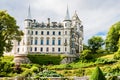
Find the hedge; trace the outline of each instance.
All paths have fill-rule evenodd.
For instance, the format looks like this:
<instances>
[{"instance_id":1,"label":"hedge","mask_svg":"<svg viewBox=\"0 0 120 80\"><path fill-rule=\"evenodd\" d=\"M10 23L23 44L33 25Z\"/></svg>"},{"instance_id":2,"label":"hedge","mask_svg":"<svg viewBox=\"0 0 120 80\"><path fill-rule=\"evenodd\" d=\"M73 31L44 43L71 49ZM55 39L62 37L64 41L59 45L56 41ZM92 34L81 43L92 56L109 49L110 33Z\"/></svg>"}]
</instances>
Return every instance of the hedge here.
<instances>
[{"instance_id":1,"label":"hedge","mask_svg":"<svg viewBox=\"0 0 120 80\"><path fill-rule=\"evenodd\" d=\"M32 63L38 64L41 65L45 65L54 64L52 65L60 64L60 62L63 58L59 55L52 55L46 54L48 55L42 54L29 54L28 57Z\"/></svg>"}]
</instances>

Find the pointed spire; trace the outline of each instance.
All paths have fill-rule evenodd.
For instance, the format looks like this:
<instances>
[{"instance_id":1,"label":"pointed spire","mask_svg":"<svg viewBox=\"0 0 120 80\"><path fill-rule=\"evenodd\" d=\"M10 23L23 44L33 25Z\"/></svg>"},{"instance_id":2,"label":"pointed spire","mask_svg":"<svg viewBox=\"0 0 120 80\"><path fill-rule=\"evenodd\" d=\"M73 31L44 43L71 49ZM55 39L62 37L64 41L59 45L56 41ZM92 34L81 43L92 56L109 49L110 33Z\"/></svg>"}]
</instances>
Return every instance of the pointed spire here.
<instances>
[{"instance_id":1,"label":"pointed spire","mask_svg":"<svg viewBox=\"0 0 120 80\"><path fill-rule=\"evenodd\" d=\"M69 12L68 5L67 8L66 15L64 20L70 20Z\"/></svg>"},{"instance_id":2,"label":"pointed spire","mask_svg":"<svg viewBox=\"0 0 120 80\"><path fill-rule=\"evenodd\" d=\"M77 13L76 9L75 12L72 18L72 20L76 20L80 22L81 22L77 14Z\"/></svg>"},{"instance_id":3,"label":"pointed spire","mask_svg":"<svg viewBox=\"0 0 120 80\"><path fill-rule=\"evenodd\" d=\"M31 12L30 5L29 3L28 12L27 19L31 19Z\"/></svg>"}]
</instances>

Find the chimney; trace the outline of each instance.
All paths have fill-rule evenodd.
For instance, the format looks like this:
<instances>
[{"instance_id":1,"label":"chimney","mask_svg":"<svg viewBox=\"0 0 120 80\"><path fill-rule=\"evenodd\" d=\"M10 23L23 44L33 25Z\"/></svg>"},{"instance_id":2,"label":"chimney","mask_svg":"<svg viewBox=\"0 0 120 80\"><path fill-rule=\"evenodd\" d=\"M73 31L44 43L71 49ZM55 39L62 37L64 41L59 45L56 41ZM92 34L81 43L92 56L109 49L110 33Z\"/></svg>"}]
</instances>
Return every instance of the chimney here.
<instances>
[{"instance_id":1,"label":"chimney","mask_svg":"<svg viewBox=\"0 0 120 80\"><path fill-rule=\"evenodd\" d=\"M48 26L50 26L50 18L48 18Z\"/></svg>"}]
</instances>

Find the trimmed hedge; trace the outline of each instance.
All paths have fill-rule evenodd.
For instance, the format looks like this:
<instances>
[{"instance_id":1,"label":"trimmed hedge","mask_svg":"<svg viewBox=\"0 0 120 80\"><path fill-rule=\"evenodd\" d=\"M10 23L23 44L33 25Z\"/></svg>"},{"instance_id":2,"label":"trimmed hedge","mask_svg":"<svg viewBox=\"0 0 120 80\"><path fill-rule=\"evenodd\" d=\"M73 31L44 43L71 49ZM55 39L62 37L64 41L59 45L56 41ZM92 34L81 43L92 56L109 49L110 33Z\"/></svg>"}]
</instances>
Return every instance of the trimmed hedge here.
<instances>
[{"instance_id":1,"label":"trimmed hedge","mask_svg":"<svg viewBox=\"0 0 120 80\"><path fill-rule=\"evenodd\" d=\"M60 64L60 62L63 58L59 55L52 55L46 54L48 55L42 54L29 54L28 57L32 63L38 64L41 65L47 65L52 64L57 65L55 64Z\"/></svg>"}]
</instances>

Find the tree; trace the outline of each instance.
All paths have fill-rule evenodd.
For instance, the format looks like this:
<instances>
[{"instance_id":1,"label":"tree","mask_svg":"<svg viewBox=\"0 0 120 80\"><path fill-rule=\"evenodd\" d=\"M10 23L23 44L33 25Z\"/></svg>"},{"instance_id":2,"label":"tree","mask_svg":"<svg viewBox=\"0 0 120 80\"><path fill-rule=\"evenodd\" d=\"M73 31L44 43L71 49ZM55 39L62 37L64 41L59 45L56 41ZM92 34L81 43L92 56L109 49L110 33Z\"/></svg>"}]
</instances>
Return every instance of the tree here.
<instances>
[{"instance_id":1,"label":"tree","mask_svg":"<svg viewBox=\"0 0 120 80\"><path fill-rule=\"evenodd\" d=\"M5 50L6 51L8 52L11 51L13 45L12 44L12 40L16 40L20 41L21 39L21 35L23 35L23 32L17 29L19 29L19 26L16 25L16 20L5 11L0 11L0 56L2 56Z\"/></svg>"},{"instance_id":2,"label":"tree","mask_svg":"<svg viewBox=\"0 0 120 80\"><path fill-rule=\"evenodd\" d=\"M101 46L104 45L104 39L103 41L102 37L98 36L94 36L88 40L88 45L90 49L92 52L92 53L96 53L97 51L98 50L103 47Z\"/></svg>"},{"instance_id":3,"label":"tree","mask_svg":"<svg viewBox=\"0 0 120 80\"><path fill-rule=\"evenodd\" d=\"M90 80L106 80L106 79L101 70L98 66L97 66L93 73L92 74L90 78Z\"/></svg>"},{"instance_id":4,"label":"tree","mask_svg":"<svg viewBox=\"0 0 120 80\"><path fill-rule=\"evenodd\" d=\"M106 46L106 50L110 51L111 52L116 52L118 49L118 44L120 33L120 22L118 22L113 25L111 27L107 34L107 36L105 42Z\"/></svg>"}]
</instances>

